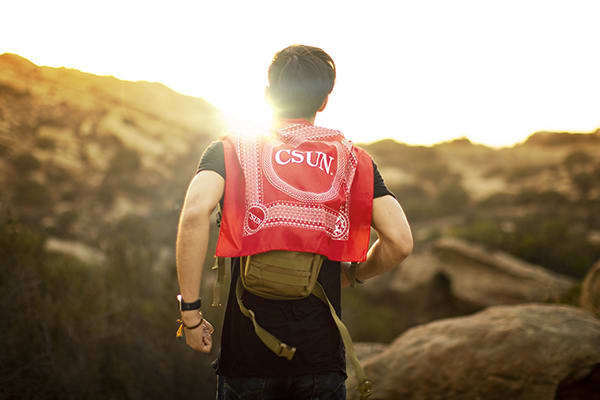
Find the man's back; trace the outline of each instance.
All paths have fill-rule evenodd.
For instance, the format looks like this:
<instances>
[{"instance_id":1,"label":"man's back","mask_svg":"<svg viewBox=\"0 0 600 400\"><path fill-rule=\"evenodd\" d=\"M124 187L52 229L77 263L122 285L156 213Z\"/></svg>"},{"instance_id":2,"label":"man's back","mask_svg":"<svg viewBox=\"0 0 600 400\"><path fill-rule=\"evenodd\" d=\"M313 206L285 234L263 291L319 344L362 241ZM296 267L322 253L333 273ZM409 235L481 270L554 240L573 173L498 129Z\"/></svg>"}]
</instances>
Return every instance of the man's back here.
<instances>
[{"instance_id":1,"label":"man's back","mask_svg":"<svg viewBox=\"0 0 600 400\"><path fill-rule=\"evenodd\" d=\"M294 207L307 207L310 213L301 213L291 218L308 218L308 223L291 223L263 225L264 218L276 215L263 212L258 218L250 218L257 226L246 227L248 219L248 190L243 190L248 183L232 155L231 150L224 150L223 145L218 142L208 148L190 185L181 215L177 244L177 263L180 285L184 300L193 299L200 288L201 272L197 266L207 251L209 215L225 193L225 208L226 228L220 232L232 246L220 250L233 257L232 280L222 334L222 346L217 369L219 380L218 399L229 398L227 393L238 396L259 391L284 398L344 398L345 361L340 334L325 303L314 296L299 300L276 301L264 299L244 291L243 302L256 313L257 322L284 341L298 348L292 361L275 356L256 336L251 321L242 314L237 306L234 287L240 272L238 255L243 255L272 250L314 251L338 260L359 261L365 257L366 250L352 251L354 246L368 246L368 220L379 234L379 240L370 248L367 259L358 266L357 278L363 280L381 273L397 264L411 252L412 240L408 224L400 206L385 186L374 163L362 152L362 166L356 169L356 177L346 174L348 180L336 195L338 200L328 205L314 199L310 206L303 205L301 196L296 198L293 190L287 193ZM302 119L311 127L316 113L324 109L335 78L335 67L330 57L320 49L303 46L292 46L277 54L269 70L268 96L279 116L276 120L279 128L287 126L286 118ZM337 315L341 314L340 300L341 288L350 284L340 262L326 260L318 278ZM186 341L193 348L205 352L210 350L210 339L189 327L186 331ZM299 161L302 154L289 148L266 156L284 165L292 162L292 155ZM197 319L203 315L181 311L185 326L208 324ZM322 150L322 170L329 172L332 162ZM335 217L318 222L319 214L311 211L313 207ZM258 241L247 240L255 233L264 228ZM298 244L297 238L303 237L302 228L307 229L305 243ZM257 182L272 185L277 188L273 181L262 177ZM358 226L363 229L360 234L345 229ZM286 229L270 230L272 226L280 227L289 225L290 237ZM304 181L310 192L311 183L309 179ZM213 332L209 325L204 331ZM283 235L291 239L282 241Z\"/></svg>"},{"instance_id":2,"label":"man's back","mask_svg":"<svg viewBox=\"0 0 600 400\"><path fill-rule=\"evenodd\" d=\"M313 296L301 300L287 301L276 301L264 299L246 292L244 294L244 304L256 313L258 321L262 326L282 341L298 348L293 360L289 361L276 356L259 341L247 319L240 312L235 299L235 284L239 275L239 258L233 258L232 263L232 277L222 335L222 345L217 371L218 375L235 376L276 376L299 375L320 372L339 372L345 375L345 363L344 350L339 333L325 304ZM341 308L340 263L326 260L319 275L319 280L337 313L341 318ZM224 160L223 142L217 141L206 149L196 171L212 171L218 173L226 181L227 177ZM373 162L373 198L391 195L376 166Z\"/></svg>"}]
</instances>

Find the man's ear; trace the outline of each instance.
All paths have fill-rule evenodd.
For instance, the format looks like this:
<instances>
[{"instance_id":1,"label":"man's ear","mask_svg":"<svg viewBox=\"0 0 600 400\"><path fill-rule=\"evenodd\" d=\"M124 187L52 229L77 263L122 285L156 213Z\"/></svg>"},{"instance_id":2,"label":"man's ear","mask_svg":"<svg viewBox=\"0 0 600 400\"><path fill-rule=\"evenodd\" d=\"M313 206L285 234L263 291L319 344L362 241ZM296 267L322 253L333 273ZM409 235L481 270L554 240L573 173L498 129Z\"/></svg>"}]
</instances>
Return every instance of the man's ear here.
<instances>
[{"instance_id":1,"label":"man's ear","mask_svg":"<svg viewBox=\"0 0 600 400\"><path fill-rule=\"evenodd\" d=\"M328 101L328 96L326 96L317 112L321 112L322 111L326 108Z\"/></svg>"},{"instance_id":2,"label":"man's ear","mask_svg":"<svg viewBox=\"0 0 600 400\"><path fill-rule=\"evenodd\" d=\"M270 87L266 85L264 94L265 100L268 104L271 104Z\"/></svg>"}]
</instances>

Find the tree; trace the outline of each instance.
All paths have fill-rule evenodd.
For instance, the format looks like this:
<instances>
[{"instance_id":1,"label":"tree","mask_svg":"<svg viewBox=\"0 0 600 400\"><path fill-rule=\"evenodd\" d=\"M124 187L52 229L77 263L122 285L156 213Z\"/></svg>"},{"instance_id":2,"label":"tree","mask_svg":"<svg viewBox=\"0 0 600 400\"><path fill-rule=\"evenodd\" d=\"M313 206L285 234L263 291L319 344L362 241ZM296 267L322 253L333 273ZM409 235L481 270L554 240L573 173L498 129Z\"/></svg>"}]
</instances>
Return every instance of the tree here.
<instances>
[{"instance_id":1,"label":"tree","mask_svg":"<svg viewBox=\"0 0 600 400\"><path fill-rule=\"evenodd\" d=\"M565 158L563 163L571 175L583 167L584 168L590 164L594 160L592 156L585 152L581 151L575 151L568 154Z\"/></svg>"}]
</instances>

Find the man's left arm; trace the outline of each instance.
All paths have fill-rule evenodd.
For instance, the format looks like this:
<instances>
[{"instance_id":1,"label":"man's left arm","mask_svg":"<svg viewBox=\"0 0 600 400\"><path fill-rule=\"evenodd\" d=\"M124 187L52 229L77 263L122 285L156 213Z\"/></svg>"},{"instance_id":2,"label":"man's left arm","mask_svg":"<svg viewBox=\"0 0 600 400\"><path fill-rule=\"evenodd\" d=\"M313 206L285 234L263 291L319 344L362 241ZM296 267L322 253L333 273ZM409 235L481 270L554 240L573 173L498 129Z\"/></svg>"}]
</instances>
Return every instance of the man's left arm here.
<instances>
[{"instance_id":1,"label":"man's left arm","mask_svg":"<svg viewBox=\"0 0 600 400\"><path fill-rule=\"evenodd\" d=\"M208 246L210 220L210 216L224 193L224 178L214 171L206 170L196 174L188 188L180 216L176 244L176 260L178 280L182 297L184 302L193 302L198 300L201 286L202 272ZM211 334L214 328L205 319L199 329L185 329L186 343L195 350L206 352L210 352L212 345ZM202 315L196 310L182 312L182 320L186 326L195 326L201 321Z\"/></svg>"}]
</instances>

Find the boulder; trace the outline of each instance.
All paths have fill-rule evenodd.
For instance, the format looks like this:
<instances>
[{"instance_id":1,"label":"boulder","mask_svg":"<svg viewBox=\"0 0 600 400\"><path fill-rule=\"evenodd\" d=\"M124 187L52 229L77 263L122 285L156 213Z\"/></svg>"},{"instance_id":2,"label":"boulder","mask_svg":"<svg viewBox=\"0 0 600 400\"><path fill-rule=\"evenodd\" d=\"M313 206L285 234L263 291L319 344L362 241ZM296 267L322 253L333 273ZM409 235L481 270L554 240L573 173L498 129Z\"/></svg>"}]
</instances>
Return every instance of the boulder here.
<instances>
[{"instance_id":1,"label":"boulder","mask_svg":"<svg viewBox=\"0 0 600 400\"><path fill-rule=\"evenodd\" d=\"M53 251L70 255L87 263L97 265L106 262L106 257L104 253L80 242L60 239L55 237L48 237L45 242L45 249L49 251Z\"/></svg>"},{"instance_id":2,"label":"boulder","mask_svg":"<svg viewBox=\"0 0 600 400\"><path fill-rule=\"evenodd\" d=\"M569 306L537 304L491 307L474 315L437 321L408 330L380 353L368 358L362 363L375 391L370 400L433 399L453 400L538 399L587 399L598 398L600 385L600 321L587 311ZM351 389L357 384L351 375L347 382L349 399L358 399L358 393Z\"/></svg>"},{"instance_id":3,"label":"boulder","mask_svg":"<svg viewBox=\"0 0 600 400\"><path fill-rule=\"evenodd\" d=\"M388 346L387 344L374 342L358 342L354 344L354 349L357 357L360 362L362 362L384 351ZM346 367L348 376L353 376L354 372L354 369L351 362L348 361Z\"/></svg>"},{"instance_id":4,"label":"boulder","mask_svg":"<svg viewBox=\"0 0 600 400\"><path fill-rule=\"evenodd\" d=\"M582 285L580 299L580 306L585 309L590 311L597 316L600 316L600 260L587 273Z\"/></svg>"},{"instance_id":5,"label":"boulder","mask_svg":"<svg viewBox=\"0 0 600 400\"><path fill-rule=\"evenodd\" d=\"M365 360L382 352L388 347L388 344L383 343L371 342L358 342L354 343L354 347L357 358L361 361Z\"/></svg>"},{"instance_id":6,"label":"boulder","mask_svg":"<svg viewBox=\"0 0 600 400\"><path fill-rule=\"evenodd\" d=\"M444 238L437 241L431 250L423 251L411 255L400 267L366 282L363 289L368 299L379 305L385 304L397 311L397 320L393 324L398 334L411 327L439 319L471 314L489 306L519 304L530 302L556 302L576 284L574 280L529 263L501 251L487 249L483 246L453 238Z\"/></svg>"},{"instance_id":7,"label":"boulder","mask_svg":"<svg viewBox=\"0 0 600 400\"><path fill-rule=\"evenodd\" d=\"M394 313L394 321L390 327L396 330L394 337L409 328L421 324L430 322L438 319L466 315L481 310L484 306L458 297L453 291L451 278L442 267L441 261L430 252L414 253L398 268L369 280L360 289L366 296L366 300L378 305L387 305ZM352 310L345 309L345 319L352 319Z\"/></svg>"},{"instance_id":8,"label":"boulder","mask_svg":"<svg viewBox=\"0 0 600 400\"><path fill-rule=\"evenodd\" d=\"M488 249L483 246L454 238L444 238L437 241L434 246L434 253L441 262L442 269L451 278L453 291L457 296L485 306L507 304L516 304L528 302L540 302L557 301L576 283L573 279L550 271L540 266L529 263L502 251Z\"/></svg>"}]
</instances>

